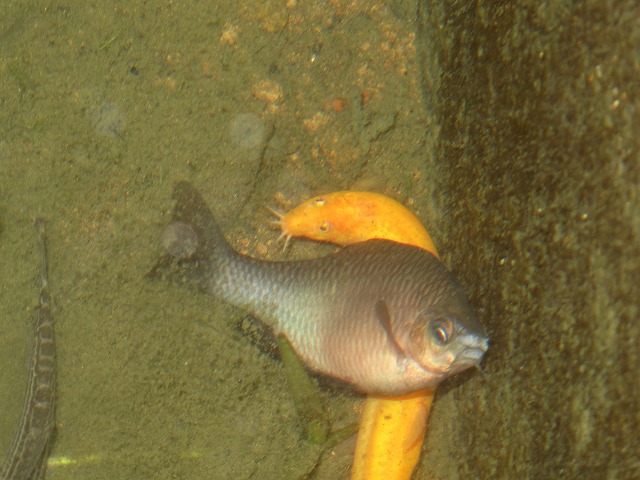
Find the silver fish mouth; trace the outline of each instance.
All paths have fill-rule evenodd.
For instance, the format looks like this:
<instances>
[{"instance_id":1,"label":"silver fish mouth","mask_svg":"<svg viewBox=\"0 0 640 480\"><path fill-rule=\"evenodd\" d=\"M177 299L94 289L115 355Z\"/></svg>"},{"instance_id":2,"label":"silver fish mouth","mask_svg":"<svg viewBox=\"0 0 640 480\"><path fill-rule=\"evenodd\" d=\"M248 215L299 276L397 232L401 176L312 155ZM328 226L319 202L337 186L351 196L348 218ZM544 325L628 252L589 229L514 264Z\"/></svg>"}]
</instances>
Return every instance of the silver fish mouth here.
<instances>
[{"instance_id":1,"label":"silver fish mouth","mask_svg":"<svg viewBox=\"0 0 640 480\"><path fill-rule=\"evenodd\" d=\"M455 364L462 363L466 363L479 364L485 352L486 351L479 348L470 348L466 349L458 354L454 362Z\"/></svg>"},{"instance_id":2,"label":"silver fish mouth","mask_svg":"<svg viewBox=\"0 0 640 480\"><path fill-rule=\"evenodd\" d=\"M487 337L469 334L459 336L459 341L464 345L469 348L476 348L485 351L487 350L489 345L489 341Z\"/></svg>"},{"instance_id":3,"label":"silver fish mouth","mask_svg":"<svg viewBox=\"0 0 640 480\"><path fill-rule=\"evenodd\" d=\"M478 365L481 361L488 348L488 338L484 337L480 337L473 335L465 335L460 338L460 342L466 347L457 354L453 364L456 365Z\"/></svg>"}]
</instances>

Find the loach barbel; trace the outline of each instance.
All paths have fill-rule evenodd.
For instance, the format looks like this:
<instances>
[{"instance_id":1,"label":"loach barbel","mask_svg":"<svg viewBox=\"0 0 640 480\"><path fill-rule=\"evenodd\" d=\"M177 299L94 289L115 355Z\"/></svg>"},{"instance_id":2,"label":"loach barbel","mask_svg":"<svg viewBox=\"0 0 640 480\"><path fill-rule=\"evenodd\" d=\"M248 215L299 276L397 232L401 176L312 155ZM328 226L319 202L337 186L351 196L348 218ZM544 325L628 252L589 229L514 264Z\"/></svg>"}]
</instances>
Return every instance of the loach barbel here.
<instances>
[{"instance_id":1,"label":"loach barbel","mask_svg":"<svg viewBox=\"0 0 640 480\"><path fill-rule=\"evenodd\" d=\"M263 261L235 252L227 242L199 192L187 182L179 182L173 191L176 204L173 221L167 228L163 237L168 252L150 272L153 277L163 276L192 283L207 292L254 315L278 333L286 336L296 352L306 365L313 370L349 383L365 393L396 395L434 386L445 378L479 363L488 347L488 338L472 312L462 288L440 260L431 253L416 247L385 240L372 240L349 246L336 253L317 259L279 262Z\"/></svg>"},{"instance_id":2,"label":"loach barbel","mask_svg":"<svg viewBox=\"0 0 640 480\"><path fill-rule=\"evenodd\" d=\"M49 450L49 443L55 424L55 347L53 321L50 308L50 296L48 284L48 274L44 222L38 218L36 225L39 235L41 255L39 304L36 311L35 332L35 344L33 350L28 385L19 426L8 457L0 472L0 480L39 480L44 478Z\"/></svg>"}]
</instances>

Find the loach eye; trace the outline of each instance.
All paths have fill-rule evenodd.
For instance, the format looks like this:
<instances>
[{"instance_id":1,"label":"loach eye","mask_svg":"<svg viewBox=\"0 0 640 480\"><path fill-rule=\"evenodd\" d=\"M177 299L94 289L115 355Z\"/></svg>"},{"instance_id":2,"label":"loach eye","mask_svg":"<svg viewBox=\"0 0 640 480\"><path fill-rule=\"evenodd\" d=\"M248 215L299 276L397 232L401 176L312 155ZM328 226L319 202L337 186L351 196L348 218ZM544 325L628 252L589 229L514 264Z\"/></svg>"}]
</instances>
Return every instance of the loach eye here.
<instances>
[{"instance_id":1,"label":"loach eye","mask_svg":"<svg viewBox=\"0 0 640 480\"><path fill-rule=\"evenodd\" d=\"M326 201L325 199L321 198L315 200L315 204L318 206L322 206L325 205Z\"/></svg>"},{"instance_id":2,"label":"loach eye","mask_svg":"<svg viewBox=\"0 0 640 480\"><path fill-rule=\"evenodd\" d=\"M430 328L432 337L438 345L443 346L449 343L451 335L452 329L452 324L450 320L444 319L436 319L432 324Z\"/></svg>"},{"instance_id":3,"label":"loach eye","mask_svg":"<svg viewBox=\"0 0 640 480\"><path fill-rule=\"evenodd\" d=\"M331 228L331 224L329 222L325 222L320 225L319 230L324 233L328 232Z\"/></svg>"}]
</instances>

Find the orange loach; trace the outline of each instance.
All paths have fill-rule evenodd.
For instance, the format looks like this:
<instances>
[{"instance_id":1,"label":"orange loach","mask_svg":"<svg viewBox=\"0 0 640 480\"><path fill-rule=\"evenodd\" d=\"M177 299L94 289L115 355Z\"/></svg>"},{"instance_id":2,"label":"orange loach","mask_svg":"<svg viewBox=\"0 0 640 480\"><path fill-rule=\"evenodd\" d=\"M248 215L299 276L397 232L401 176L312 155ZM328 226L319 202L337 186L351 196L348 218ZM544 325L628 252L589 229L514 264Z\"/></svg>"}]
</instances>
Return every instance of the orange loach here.
<instances>
[{"instance_id":1,"label":"orange loach","mask_svg":"<svg viewBox=\"0 0 640 480\"><path fill-rule=\"evenodd\" d=\"M381 194L370 192L342 191L315 197L299 205L285 215L273 211L282 230L281 236L288 242L291 237L302 237L345 246L375 238L385 239L416 246L431 252L438 258L438 252L429 234L414 214L398 202ZM363 410L352 468L351 480L409 480L419 459L430 409L436 388L399 396L368 395Z\"/></svg>"}]
</instances>

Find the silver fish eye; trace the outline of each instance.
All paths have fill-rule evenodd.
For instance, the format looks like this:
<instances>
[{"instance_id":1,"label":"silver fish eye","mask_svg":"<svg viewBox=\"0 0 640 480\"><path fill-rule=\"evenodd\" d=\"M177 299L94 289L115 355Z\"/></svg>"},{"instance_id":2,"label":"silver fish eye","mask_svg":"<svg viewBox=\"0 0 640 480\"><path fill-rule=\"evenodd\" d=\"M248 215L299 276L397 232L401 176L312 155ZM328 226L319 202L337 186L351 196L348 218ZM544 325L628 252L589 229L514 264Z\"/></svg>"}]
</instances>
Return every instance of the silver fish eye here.
<instances>
[{"instance_id":1,"label":"silver fish eye","mask_svg":"<svg viewBox=\"0 0 640 480\"><path fill-rule=\"evenodd\" d=\"M434 320L430 327L430 332L437 345L444 346L449 343L452 331L452 324L450 320L441 318Z\"/></svg>"}]
</instances>

